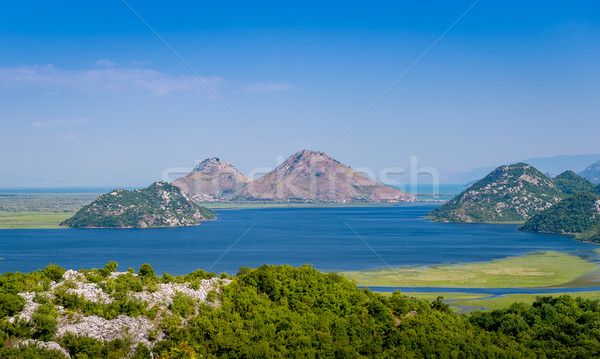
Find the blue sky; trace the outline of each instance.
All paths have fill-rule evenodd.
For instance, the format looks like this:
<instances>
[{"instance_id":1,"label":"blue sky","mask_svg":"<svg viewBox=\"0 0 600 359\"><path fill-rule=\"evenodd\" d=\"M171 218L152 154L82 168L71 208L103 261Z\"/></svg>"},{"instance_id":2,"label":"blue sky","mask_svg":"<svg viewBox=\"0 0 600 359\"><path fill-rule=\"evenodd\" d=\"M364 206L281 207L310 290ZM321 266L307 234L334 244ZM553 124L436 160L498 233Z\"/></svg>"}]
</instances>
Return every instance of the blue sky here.
<instances>
[{"instance_id":1,"label":"blue sky","mask_svg":"<svg viewBox=\"0 0 600 359\"><path fill-rule=\"evenodd\" d=\"M375 174L385 167L408 167L411 155L417 156L419 164L444 171L494 165L532 157L600 153L600 4L596 1L556 2L480 1L344 137L346 130L474 3L470 1L438 2L244 2L148 2L131 0L127 2L219 96L215 95L122 1L85 2L14 2L3 4L0 19L0 186L143 186L161 178L166 169L192 167L196 161L217 155L247 173L257 167L275 167L277 156L287 156L303 148L320 150L353 167L370 167Z\"/></svg>"}]
</instances>

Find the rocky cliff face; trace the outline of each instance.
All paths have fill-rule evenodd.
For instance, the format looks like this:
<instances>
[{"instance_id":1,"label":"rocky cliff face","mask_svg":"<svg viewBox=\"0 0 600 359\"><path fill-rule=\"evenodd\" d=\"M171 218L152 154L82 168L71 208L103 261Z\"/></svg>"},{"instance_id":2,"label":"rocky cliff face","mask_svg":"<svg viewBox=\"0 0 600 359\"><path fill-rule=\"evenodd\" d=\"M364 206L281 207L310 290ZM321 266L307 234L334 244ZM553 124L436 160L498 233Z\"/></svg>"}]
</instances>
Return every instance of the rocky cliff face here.
<instances>
[{"instance_id":1,"label":"rocky cliff face","mask_svg":"<svg viewBox=\"0 0 600 359\"><path fill-rule=\"evenodd\" d=\"M371 179L334 159L322 152L303 150L291 156L283 163L271 172L244 187L240 194L233 199L241 201L295 202L354 202L361 201L384 202L414 201L414 197L397 189L383 185Z\"/></svg>"},{"instance_id":2,"label":"rocky cliff face","mask_svg":"<svg viewBox=\"0 0 600 359\"><path fill-rule=\"evenodd\" d=\"M165 182L156 182L147 188L139 190L130 191L121 189L110 192L101 196L93 202L80 210L72 217L65 221L60 225L76 228L136 228L159 227L171 227L197 225L205 221L215 219L213 212L193 202L177 187Z\"/></svg>"},{"instance_id":3,"label":"rocky cliff face","mask_svg":"<svg viewBox=\"0 0 600 359\"><path fill-rule=\"evenodd\" d=\"M582 177L595 184L600 184L600 161L594 163L578 174Z\"/></svg>"},{"instance_id":4,"label":"rocky cliff face","mask_svg":"<svg viewBox=\"0 0 600 359\"><path fill-rule=\"evenodd\" d=\"M428 214L434 221L451 222L518 222L526 220L536 213L549 207L566 197L565 193L558 189L554 183L542 173L530 165L523 163L519 163L511 165L499 167L450 201Z\"/></svg>"},{"instance_id":5,"label":"rocky cliff face","mask_svg":"<svg viewBox=\"0 0 600 359\"><path fill-rule=\"evenodd\" d=\"M184 177L174 180L173 184L179 187L189 196L194 200L204 202L229 200L238 195L244 186L252 181L240 172L233 166L229 163L217 158L209 158L197 165L189 174Z\"/></svg>"}]
</instances>

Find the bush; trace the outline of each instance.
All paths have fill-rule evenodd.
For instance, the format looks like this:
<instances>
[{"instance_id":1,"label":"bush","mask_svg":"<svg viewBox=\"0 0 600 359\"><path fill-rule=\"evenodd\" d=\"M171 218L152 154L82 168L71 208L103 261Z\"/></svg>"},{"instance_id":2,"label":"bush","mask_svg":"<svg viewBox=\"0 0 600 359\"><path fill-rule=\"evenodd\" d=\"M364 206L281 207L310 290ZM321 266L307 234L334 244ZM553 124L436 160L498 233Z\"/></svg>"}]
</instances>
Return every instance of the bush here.
<instances>
[{"instance_id":1,"label":"bush","mask_svg":"<svg viewBox=\"0 0 600 359\"><path fill-rule=\"evenodd\" d=\"M66 271L65 269L55 264L51 264L42 270L43 275L53 281L58 282L61 280L63 275Z\"/></svg>"},{"instance_id":2,"label":"bush","mask_svg":"<svg viewBox=\"0 0 600 359\"><path fill-rule=\"evenodd\" d=\"M176 315L179 315L184 318L188 317L195 313L196 301L191 297L180 292L177 292L173 297L173 302L169 305L169 309Z\"/></svg>"},{"instance_id":3,"label":"bush","mask_svg":"<svg viewBox=\"0 0 600 359\"><path fill-rule=\"evenodd\" d=\"M130 344L120 339L116 339L112 341L104 343L95 339L87 337L79 337L69 332L60 339L60 344L70 353L72 358L103 358L111 359L124 358L128 357Z\"/></svg>"},{"instance_id":4,"label":"bush","mask_svg":"<svg viewBox=\"0 0 600 359\"><path fill-rule=\"evenodd\" d=\"M24 298L18 295L6 293L0 293L0 318L8 316L12 316L16 314L22 310L24 306L25 302Z\"/></svg>"},{"instance_id":5,"label":"bush","mask_svg":"<svg viewBox=\"0 0 600 359\"><path fill-rule=\"evenodd\" d=\"M56 310L53 305L49 304L43 304L45 305L40 305L34 313L31 320L34 328L34 338L44 341L51 341L56 332L58 323L57 318L57 314Z\"/></svg>"},{"instance_id":6,"label":"bush","mask_svg":"<svg viewBox=\"0 0 600 359\"><path fill-rule=\"evenodd\" d=\"M136 350L134 354L131 358L134 359L150 359L152 358L150 350L143 344L142 343L138 343Z\"/></svg>"},{"instance_id":7,"label":"bush","mask_svg":"<svg viewBox=\"0 0 600 359\"><path fill-rule=\"evenodd\" d=\"M139 275L144 278L151 277L155 277L155 274L153 269L151 265L147 263L143 263L138 271L138 273Z\"/></svg>"},{"instance_id":8,"label":"bush","mask_svg":"<svg viewBox=\"0 0 600 359\"><path fill-rule=\"evenodd\" d=\"M115 272L118 266L118 265L115 261L111 261L106 264L105 264L104 268L100 269L99 272L103 277L107 277L108 276L112 273Z\"/></svg>"}]
</instances>

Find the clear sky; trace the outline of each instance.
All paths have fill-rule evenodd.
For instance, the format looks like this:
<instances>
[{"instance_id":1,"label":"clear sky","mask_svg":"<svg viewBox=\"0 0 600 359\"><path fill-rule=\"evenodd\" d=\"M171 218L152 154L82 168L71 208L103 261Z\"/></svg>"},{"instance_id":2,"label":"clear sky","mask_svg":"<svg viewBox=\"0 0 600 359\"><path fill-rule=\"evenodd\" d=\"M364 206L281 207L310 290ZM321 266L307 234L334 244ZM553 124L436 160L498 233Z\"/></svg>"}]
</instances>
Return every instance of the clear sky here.
<instances>
[{"instance_id":1,"label":"clear sky","mask_svg":"<svg viewBox=\"0 0 600 359\"><path fill-rule=\"evenodd\" d=\"M475 3L471 1L347 2L203 2L106 1L4 1L0 10L0 186L144 186L160 179L167 168L192 167L196 161L217 155L247 173L257 167L275 167L277 156L287 156L303 148L324 151L351 167L370 167L376 174L384 167L408 167L411 154L417 156L420 165L446 170L490 166L526 158L600 152L600 1L480 1L451 29L452 25ZM423 55L384 97L380 97ZM352 129L348 130L371 106L371 110ZM449 29L436 46L426 51ZM150 28L164 39L166 46Z\"/></svg>"}]
</instances>

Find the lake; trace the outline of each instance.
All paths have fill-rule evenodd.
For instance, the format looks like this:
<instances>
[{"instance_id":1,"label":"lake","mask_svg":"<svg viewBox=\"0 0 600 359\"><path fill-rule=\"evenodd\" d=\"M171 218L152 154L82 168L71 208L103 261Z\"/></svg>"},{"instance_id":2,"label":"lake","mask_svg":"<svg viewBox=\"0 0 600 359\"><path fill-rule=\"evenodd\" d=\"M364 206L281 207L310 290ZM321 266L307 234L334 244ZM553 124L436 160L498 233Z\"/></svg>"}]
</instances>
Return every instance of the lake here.
<instances>
[{"instance_id":1,"label":"lake","mask_svg":"<svg viewBox=\"0 0 600 359\"><path fill-rule=\"evenodd\" d=\"M240 266L256 267L265 264L288 264L296 266L307 263L322 271L354 270L384 267L382 259L393 266L485 261L543 250L552 250L594 256L598 246L574 241L568 236L519 232L516 225L480 224L454 224L434 223L422 218L436 205L420 204L408 204L391 207L284 208L222 210L217 212L219 219L196 227L149 229L3 229L0 233L0 271L31 271L53 263L72 269L100 267L110 260L118 261L120 271L131 267L138 268L144 262L150 263L157 273L185 274L198 268L218 272L236 273Z\"/></svg>"}]
</instances>

